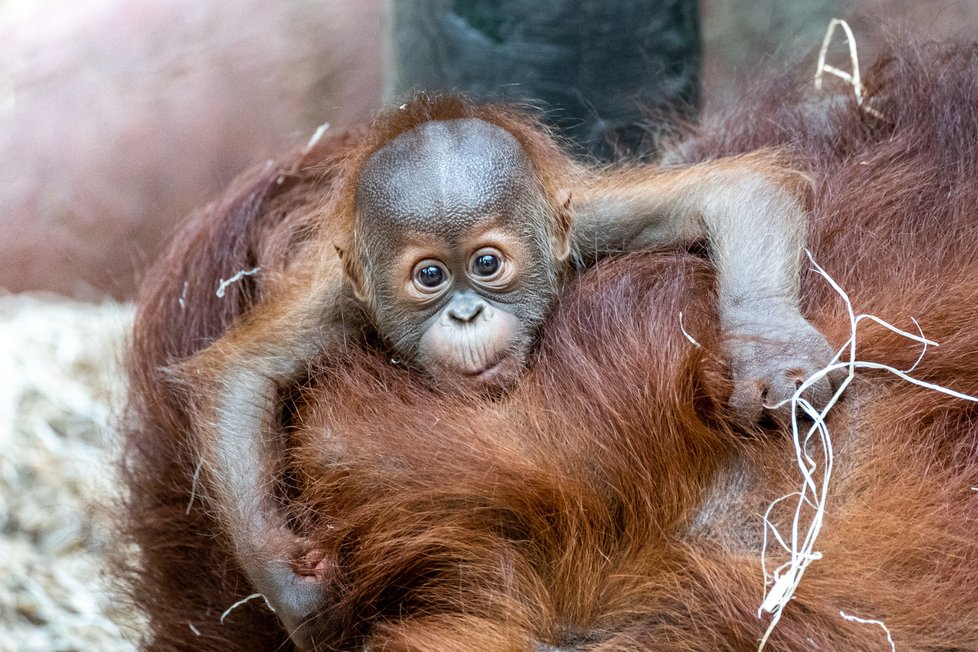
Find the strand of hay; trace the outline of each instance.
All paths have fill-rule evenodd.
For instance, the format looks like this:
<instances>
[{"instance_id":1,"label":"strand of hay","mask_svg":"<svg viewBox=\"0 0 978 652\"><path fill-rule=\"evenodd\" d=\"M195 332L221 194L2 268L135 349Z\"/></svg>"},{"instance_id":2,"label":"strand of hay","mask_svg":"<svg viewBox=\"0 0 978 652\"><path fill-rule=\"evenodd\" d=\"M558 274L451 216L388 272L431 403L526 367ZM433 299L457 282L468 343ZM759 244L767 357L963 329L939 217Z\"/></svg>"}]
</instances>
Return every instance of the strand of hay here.
<instances>
[{"instance_id":1,"label":"strand of hay","mask_svg":"<svg viewBox=\"0 0 978 652\"><path fill-rule=\"evenodd\" d=\"M759 619L766 613L774 615L759 643L759 651L763 649L809 565L822 557L814 548L823 522L833 466L832 441L825 419L853 379L857 369L885 370L910 383L964 400L978 402L978 398L914 378L907 373L917 366L928 346L939 346L935 342L902 330L875 316L866 314L856 315L848 295L829 274L816 263L810 252L806 252L815 270L823 276L845 303L850 322L850 336L825 368L815 373L802 384L789 401L792 414L792 437L795 453L795 461L802 477L802 489L775 500L768 508L764 516L764 536L762 544L761 560L765 583L765 596L758 610ZM857 332L860 324L865 321L873 322L922 345L922 354L910 370L902 371L881 363L862 361L856 358ZM820 412L801 395L812 385L837 370L846 370L847 374L826 406ZM790 536L783 535L771 519L772 510L780 503L792 498L797 500L791 524ZM768 546L772 538L789 556L788 561L771 571L767 569ZM798 422L800 411L814 422L802 438ZM821 450L821 466L814 456L816 448ZM847 361L840 361L847 352ZM883 622L873 621L884 627Z\"/></svg>"},{"instance_id":2,"label":"strand of hay","mask_svg":"<svg viewBox=\"0 0 978 652\"><path fill-rule=\"evenodd\" d=\"M265 603L268 609L274 613L276 611L263 593L253 593L237 601L227 608L220 616L219 622L223 625L226 617L239 607L254 599L261 598Z\"/></svg>"},{"instance_id":3,"label":"strand of hay","mask_svg":"<svg viewBox=\"0 0 978 652\"><path fill-rule=\"evenodd\" d=\"M815 88L821 90L825 73L829 73L841 79L852 87L857 105L871 115L885 121L884 116L878 111L865 103L865 89L862 85L856 44L854 35L847 21L833 17L830 21L819 52L817 67L814 79ZM844 32L849 51L851 73L826 63L827 52L837 27Z\"/></svg>"},{"instance_id":4,"label":"strand of hay","mask_svg":"<svg viewBox=\"0 0 978 652\"><path fill-rule=\"evenodd\" d=\"M330 122L325 122L320 125L316 129L305 146L303 152L308 153L320 141L322 137L330 127Z\"/></svg>"},{"instance_id":5,"label":"strand of hay","mask_svg":"<svg viewBox=\"0 0 978 652\"><path fill-rule=\"evenodd\" d=\"M261 267L254 267L253 269L247 270L242 269L228 279L220 279L216 294L217 298L224 298L227 288L234 283L238 282L244 277L254 275L260 272Z\"/></svg>"},{"instance_id":6,"label":"strand of hay","mask_svg":"<svg viewBox=\"0 0 978 652\"><path fill-rule=\"evenodd\" d=\"M891 652L896 652L896 647L891 635L891 633L887 626L881 621L874 619L866 619L848 614L840 610L839 615L849 621L864 624L878 625L885 633L888 642L890 646Z\"/></svg>"},{"instance_id":7,"label":"strand of hay","mask_svg":"<svg viewBox=\"0 0 978 652\"><path fill-rule=\"evenodd\" d=\"M688 332L685 328L683 320L683 313L681 310L678 315L679 319L679 328L684 338L688 340L695 348L702 348L702 345L691 335Z\"/></svg>"}]
</instances>

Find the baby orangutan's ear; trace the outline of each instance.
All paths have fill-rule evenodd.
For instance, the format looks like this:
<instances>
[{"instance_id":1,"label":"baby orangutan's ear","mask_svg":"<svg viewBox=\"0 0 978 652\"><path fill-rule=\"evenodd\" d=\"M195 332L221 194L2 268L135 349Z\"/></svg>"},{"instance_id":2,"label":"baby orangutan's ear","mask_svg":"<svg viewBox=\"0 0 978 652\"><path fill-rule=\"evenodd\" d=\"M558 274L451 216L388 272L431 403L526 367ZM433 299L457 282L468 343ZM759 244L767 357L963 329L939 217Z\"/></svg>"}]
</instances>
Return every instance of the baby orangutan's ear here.
<instances>
[{"instance_id":1,"label":"baby orangutan's ear","mask_svg":"<svg viewBox=\"0 0 978 652\"><path fill-rule=\"evenodd\" d=\"M355 297L360 301L366 304L368 301L368 295L364 286L362 270L353 260L353 256L349 255L347 251L338 245L334 245L335 250L342 264L344 274L351 285Z\"/></svg>"}]
</instances>

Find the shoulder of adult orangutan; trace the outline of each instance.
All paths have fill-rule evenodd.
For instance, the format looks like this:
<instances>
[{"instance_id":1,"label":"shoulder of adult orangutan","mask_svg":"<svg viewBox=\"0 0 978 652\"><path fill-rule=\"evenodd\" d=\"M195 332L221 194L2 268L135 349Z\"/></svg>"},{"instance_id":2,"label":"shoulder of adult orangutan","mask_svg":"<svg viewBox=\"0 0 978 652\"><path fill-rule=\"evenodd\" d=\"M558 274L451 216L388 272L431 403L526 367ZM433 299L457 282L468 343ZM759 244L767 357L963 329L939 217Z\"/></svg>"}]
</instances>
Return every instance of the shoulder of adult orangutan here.
<instances>
[{"instance_id":1,"label":"shoulder of adult orangutan","mask_svg":"<svg viewBox=\"0 0 978 652\"><path fill-rule=\"evenodd\" d=\"M311 226L333 184L337 165L358 131L328 133L310 147L298 148L281 157L260 163L234 181L223 195L187 217L161 256L145 275L138 300L137 342L140 358L155 360L159 366L189 356L219 336L268 292L268 282L281 275L315 232ZM159 350L148 350L152 342Z\"/></svg>"}]
</instances>

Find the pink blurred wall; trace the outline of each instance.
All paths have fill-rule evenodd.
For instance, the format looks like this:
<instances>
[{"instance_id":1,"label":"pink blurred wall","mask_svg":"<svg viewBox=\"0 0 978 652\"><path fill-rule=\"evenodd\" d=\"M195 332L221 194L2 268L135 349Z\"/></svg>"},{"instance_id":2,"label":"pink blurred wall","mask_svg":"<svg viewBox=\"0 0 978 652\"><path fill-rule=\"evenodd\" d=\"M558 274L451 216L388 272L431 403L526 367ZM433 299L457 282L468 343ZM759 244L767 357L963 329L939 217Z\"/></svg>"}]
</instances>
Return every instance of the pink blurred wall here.
<instances>
[{"instance_id":1,"label":"pink blurred wall","mask_svg":"<svg viewBox=\"0 0 978 652\"><path fill-rule=\"evenodd\" d=\"M380 99L381 0L346 2L342 0L272 2L253 0L0 0L0 160L0 286L9 290L46 289L81 297L132 294L139 270L157 253L160 242L182 215L208 199L246 166L307 138L322 121L344 126L378 107Z\"/></svg>"}]
</instances>

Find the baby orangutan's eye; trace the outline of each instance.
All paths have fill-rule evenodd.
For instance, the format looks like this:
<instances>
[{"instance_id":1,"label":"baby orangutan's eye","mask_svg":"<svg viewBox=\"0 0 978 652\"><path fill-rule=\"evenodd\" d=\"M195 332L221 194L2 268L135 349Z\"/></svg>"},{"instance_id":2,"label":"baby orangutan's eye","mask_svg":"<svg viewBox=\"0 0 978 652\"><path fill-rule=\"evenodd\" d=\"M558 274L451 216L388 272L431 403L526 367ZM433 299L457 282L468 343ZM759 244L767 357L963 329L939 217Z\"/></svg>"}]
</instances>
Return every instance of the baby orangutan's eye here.
<instances>
[{"instance_id":1,"label":"baby orangutan's eye","mask_svg":"<svg viewBox=\"0 0 978 652\"><path fill-rule=\"evenodd\" d=\"M474 280L484 283L496 281L507 275L506 270L507 262L503 254L497 249L493 247L483 247L474 253L469 261L469 274Z\"/></svg>"},{"instance_id":2,"label":"baby orangutan's eye","mask_svg":"<svg viewBox=\"0 0 978 652\"><path fill-rule=\"evenodd\" d=\"M501 265L501 261L496 255L490 254L477 255L472 264L472 270L475 275L482 277L491 277L498 271Z\"/></svg>"},{"instance_id":3,"label":"baby orangutan's eye","mask_svg":"<svg viewBox=\"0 0 978 652\"><path fill-rule=\"evenodd\" d=\"M417 268L414 276L416 284L423 290L432 290L441 286L447 278L447 273L441 265L429 262L421 265Z\"/></svg>"}]
</instances>

